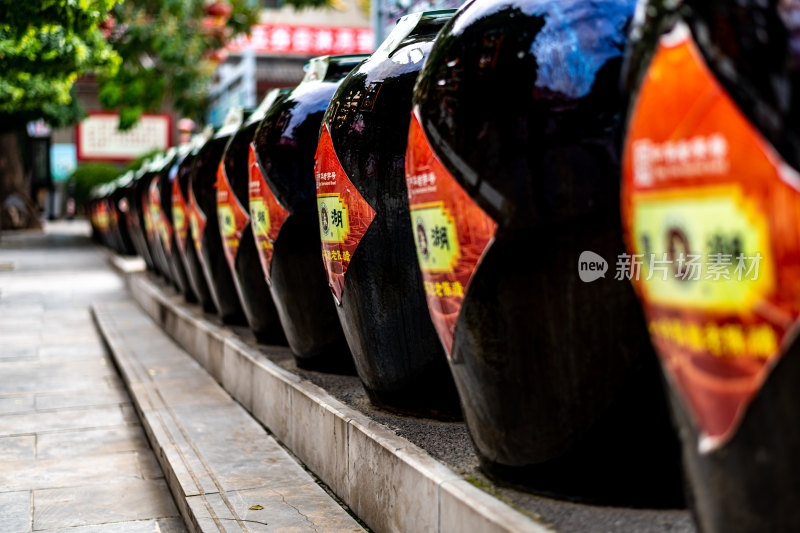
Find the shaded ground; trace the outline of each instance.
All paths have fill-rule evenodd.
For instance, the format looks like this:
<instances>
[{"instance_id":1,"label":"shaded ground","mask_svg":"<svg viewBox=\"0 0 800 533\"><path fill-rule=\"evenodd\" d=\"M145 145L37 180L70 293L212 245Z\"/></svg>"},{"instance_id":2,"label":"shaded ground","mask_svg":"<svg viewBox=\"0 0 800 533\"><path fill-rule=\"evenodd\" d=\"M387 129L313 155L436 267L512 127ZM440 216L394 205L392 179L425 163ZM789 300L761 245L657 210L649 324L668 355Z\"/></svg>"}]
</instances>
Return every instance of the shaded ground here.
<instances>
[{"instance_id":1,"label":"shaded ground","mask_svg":"<svg viewBox=\"0 0 800 533\"><path fill-rule=\"evenodd\" d=\"M89 226L84 222L46 224L45 231L5 232L0 237L0 533L24 533L32 531L83 533L176 533L186 531L129 398L113 364L109 360L89 313L89 303L126 296L121 278L108 267L105 253L88 239Z\"/></svg>"}]
</instances>

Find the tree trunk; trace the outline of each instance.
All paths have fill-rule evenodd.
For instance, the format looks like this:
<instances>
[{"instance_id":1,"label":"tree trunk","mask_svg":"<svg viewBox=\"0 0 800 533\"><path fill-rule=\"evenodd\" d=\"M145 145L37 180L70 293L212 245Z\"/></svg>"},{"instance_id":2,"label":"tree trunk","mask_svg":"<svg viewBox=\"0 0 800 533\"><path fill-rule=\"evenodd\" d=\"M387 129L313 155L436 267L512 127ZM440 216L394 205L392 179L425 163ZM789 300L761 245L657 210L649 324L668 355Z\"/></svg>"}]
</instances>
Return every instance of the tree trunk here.
<instances>
[{"instance_id":1,"label":"tree trunk","mask_svg":"<svg viewBox=\"0 0 800 533\"><path fill-rule=\"evenodd\" d=\"M0 229L17 229L36 228L40 227L37 215L38 211L30 196L30 185L24 171L17 131L1 131L0 136Z\"/></svg>"}]
</instances>

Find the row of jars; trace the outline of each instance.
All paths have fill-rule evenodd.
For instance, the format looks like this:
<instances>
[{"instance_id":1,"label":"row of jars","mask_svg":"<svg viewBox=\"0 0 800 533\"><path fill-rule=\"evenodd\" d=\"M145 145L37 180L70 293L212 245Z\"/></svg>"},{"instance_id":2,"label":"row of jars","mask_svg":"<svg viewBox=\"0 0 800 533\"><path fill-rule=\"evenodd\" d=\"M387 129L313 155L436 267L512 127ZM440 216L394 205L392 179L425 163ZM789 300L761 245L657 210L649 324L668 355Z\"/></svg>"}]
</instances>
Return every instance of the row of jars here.
<instances>
[{"instance_id":1,"label":"row of jars","mask_svg":"<svg viewBox=\"0 0 800 533\"><path fill-rule=\"evenodd\" d=\"M581 501L651 507L683 505L682 460L698 525L705 531L792 531L800 528L796 505L799 438L793 380L796 323L800 310L800 183L793 103L795 73L800 67L800 8L794 1L652 0L472 0L459 10L418 13L404 17L373 55L313 58L297 88L272 91L252 114L234 111L219 132L174 149L98 192L92 219L108 245L122 252L136 252L187 296L231 324L245 320L261 343L290 345L300 368L341 372L354 367L374 404L403 414L451 419L464 416L483 468L491 477L535 491Z\"/></svg>"}]
</instances>

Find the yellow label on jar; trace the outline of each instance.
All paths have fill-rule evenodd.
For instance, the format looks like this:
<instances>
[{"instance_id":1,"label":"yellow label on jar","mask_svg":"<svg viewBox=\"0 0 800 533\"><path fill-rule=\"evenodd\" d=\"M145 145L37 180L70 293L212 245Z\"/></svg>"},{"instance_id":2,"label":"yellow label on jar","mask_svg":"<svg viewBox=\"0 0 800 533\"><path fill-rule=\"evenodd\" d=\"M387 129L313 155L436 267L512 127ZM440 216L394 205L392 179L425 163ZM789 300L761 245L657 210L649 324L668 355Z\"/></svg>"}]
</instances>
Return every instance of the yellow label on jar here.
<instances>
[{"instance_id":1,"label":"yellow label on jar","mask_svg":"<svg viewBox=\"0 0 800 533\"><path fill-rule=\"evenodd\" d=\"M256 236L267 238L270 227L269 211L265 202L263 199L250 197L249 205L251 218L251 222L253 226L253 231Z\"/></svg>"},{"instance_id":2,"label":"yellow label on jar","mask_svg":"<svg viewBox=\"0 0 800 533\"><path fill-rule=\"evenodd\" d=\"M346 205L342 202L339 194L318 195L318 207L321 241L329 243L343 243L349 235L350 228L349 224L348 209Z\"/></svg>"},{"instance_id":3,"label":"yellow label on jar","mask_svg":"<svg viewBox=\"0 0 800 533\"><path fill-rule=\"evenodd\" d=\"M419 204L411 207L411 218L419 263L422 271L434 273L452 273L460 257L459 245L455 222L450 212L441 202L429 204Z\"/></svg>"},{"instance_id":4,"label":"yellow label on jar","mask_svg":"<svg viewBox=\"0 0 800 533\"><path fill-rule=\"evenodd\" d=\"M218 216L221 235L224 237L232 237L236 235L236 223L234 213L230 205L218 205Z\"/></svg>"},{"instance_id":5,"label":"yellow label on jar","mask_svg":"<svg viewBox=\"0 0 800 533\"><path fill-rule=\"evenodd\" d=\"M771 260L766 218L746 201L738 187L711 187L698 194L698 189L637 194L634 202L631 233L634 248L631 260L632 273L641 281L641 287L648 300L658 304L723 311L732 310L751 305L768 293L772 285L771 269L761 267Z\"/></svg>"}]
</instances>

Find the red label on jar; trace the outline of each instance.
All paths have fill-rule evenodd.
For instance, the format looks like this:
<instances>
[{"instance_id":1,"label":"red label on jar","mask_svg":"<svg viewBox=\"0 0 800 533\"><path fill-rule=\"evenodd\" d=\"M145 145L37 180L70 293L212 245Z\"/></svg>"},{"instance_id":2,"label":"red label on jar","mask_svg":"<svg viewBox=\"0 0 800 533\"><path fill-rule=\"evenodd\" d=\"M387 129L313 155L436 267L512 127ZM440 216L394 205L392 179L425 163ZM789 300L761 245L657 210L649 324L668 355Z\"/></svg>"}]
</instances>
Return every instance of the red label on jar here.
<instances>
[{"instance_id":1,"label":"red label on jar","mask_svg":"<svg viewBox=\"0 0 800 533\"><path fill-rule=\"evenodd\" d=\"M341 303L345 274L359 243L375 216L375 212L349 180L335 153L328 128L326 124L322 128L316 156L315 171L319 220L323 259L330 287L336 299L337 303Z\"/></svg>"},{"instance_id":2,"label":"red label on jar","mask_svg":"<svg viewBox=\"0 0 800 533\"><path fill-rule=\"evenodd\" d=\"M650 334L671 384L686 404L701 433L699 448L704 453L724 444L735 433L747 408L794 337L800 306L800 176L788 166L746 118L707 67L686 26L682 24L662 38L641 87L624 146L622 213L629 256L617 259L619 277L632 279L645 311Z\"/></svg>"},{"instance_id":3,"label":"red label on jar","mask_svg":"<svg viewBox=\"0 0 800 533\"><path fill-rule=\"evenodd\" d=\"M413 232L428 305L432 320L447 354L451 359L456 324L468 285L484 254L490 245L497 229L497 223L480 208L461 187L436 156L430 146L415 111L411 120L406 158L406 179Z\"/></svg>"},{"instance_id":4,"label":"red label on jar","mask_svg":"<svg viewBox=\"0 0 800 533\"><path fill-rule=\"evenodd\" d=\"M189 202L188 213L193 242L198 256L202 256L202 241L203 235L206 225L206 217L200 208L194 195L192 183L190 181L188 190Z\"/></svg>"},{"instance_id":5,"label":"red label on jar","mask_svg":"<svg viewBox=\"0 0 800 533\"><path fill-rule=\"evenodd\" d=\"M152 209L150 203L150 189L148 187L143 194L142 205L145 235L148 240L152 240L155 234L155 227L152 215Z\"/></svg>"},{"instance_id":6,"label":"red label on jar","mask_svg":"<svg viewBox=\"0 0 800 533\"><path fill-rule=\"evenodd\" d=\"M107 205L105 201L99 201L94 210L94 215L95 225L98 230L103 233L109 230L110 222L109 214L109 210Z\"/></svg>"},{"instance_id":7,"label":"red label on jar","mask_svg":"<svg viewBox=\"0 0 800 533\"><path fill-rule=\"evenodd\" d=\"M253 233L261 264L268 283L271 283L271 263L274 245L283 224L290 214L278 201L266 181L259 165L253 145L251 144L249 150L248 162L249 174L249 204Z\"/></svg>"},{"instance_id":8,"label":"red label on jar","mask_svg":"<svg viewBox=\"0 0 800 533\"><path fill-rule=\"evenodd\" d=\"M106 200L105 203L108 214L109 224L110 227L116 227L118 223L118 219L116 209L114 209L113 202L110 200Z\"/></svg>"},{"instance_id":9,"label":"red label on jar","mask_svg":"<svg viewBox=\"0 0 800 533\"><path fill-rule=\"evenodd\" d=\"M223 160L218 166L216 187L217 191L217 212L224 253L232 272L235 268L235 260L242 234L249 221L249 215L236 197L228 179Z\"/></svg>"},{"instance_id":10,"label":"red label on jar","mask_svg":"<svg viewBox=\"0 0 800 533\"><path fill-rule=\"evenodd\" d=\"M159 236L165 249L169 253L171 249L171 241L172 229L169 222L164 213L161 205L160 196L160 192L158 188L158 178L154 177L151 182L149 189L150 208L151 216L151 221L153 225L153 232Z\"/></svg>"},{"instance_id":11,"label":"red label on jar","mask_svg":"<svg viewBox=\"0 0 800 533\"><path fill-rule=\"evenodd\" d=\"M179 181L176 176L173 182L172 195L172 210L175 238L177 245L180 250L185 250L185 247L189 225L188 215L186 201L180 189Z\"/></svg>"}]
</instances>

